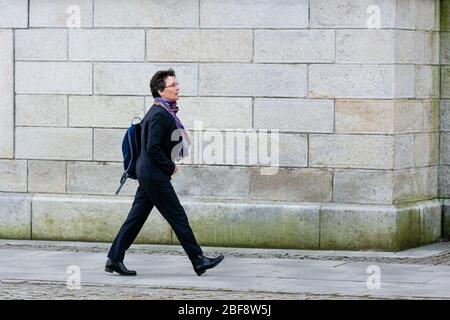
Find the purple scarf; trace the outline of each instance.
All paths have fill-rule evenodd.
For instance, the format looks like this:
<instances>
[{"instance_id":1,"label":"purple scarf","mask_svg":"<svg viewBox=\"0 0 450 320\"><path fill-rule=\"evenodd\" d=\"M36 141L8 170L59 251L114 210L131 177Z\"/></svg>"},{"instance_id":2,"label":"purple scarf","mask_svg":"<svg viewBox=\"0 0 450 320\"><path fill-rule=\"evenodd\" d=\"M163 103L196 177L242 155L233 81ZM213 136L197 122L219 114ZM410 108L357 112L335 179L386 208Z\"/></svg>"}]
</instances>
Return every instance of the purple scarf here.
<instances>
[{"instance_id":1,"label":"purple scarf","mask_svg":"<svg viewBox=\"0 0 450 320\"><path fill-rule=\"evenodd\" d=\"M188 151L191 141L188 133L181 121L176 114L179 109L174 100L174 102L166 100L160 97L157 97L153 99L155 103L163 107L171 115L175 122L177 129L180 129L182 133L182 140L183 146L180 150L176 162L182 159L188 155Z\"/></svg>"},{"instance_id":2,"label":"purple scarf","mask_svg":"<svg viewBox=\"0 0 450 320\"><path fill-rule=\"evenodd\" d=\"M164 99L160 97L153 98L155 102L160 104L170 113L174 120L177 128L179 129L183 129L185 128L182 123L180 119L177 117L176 113L177 113L179 109L176 103L176 102L169 101Z\"/></svg>"}]
</instances>

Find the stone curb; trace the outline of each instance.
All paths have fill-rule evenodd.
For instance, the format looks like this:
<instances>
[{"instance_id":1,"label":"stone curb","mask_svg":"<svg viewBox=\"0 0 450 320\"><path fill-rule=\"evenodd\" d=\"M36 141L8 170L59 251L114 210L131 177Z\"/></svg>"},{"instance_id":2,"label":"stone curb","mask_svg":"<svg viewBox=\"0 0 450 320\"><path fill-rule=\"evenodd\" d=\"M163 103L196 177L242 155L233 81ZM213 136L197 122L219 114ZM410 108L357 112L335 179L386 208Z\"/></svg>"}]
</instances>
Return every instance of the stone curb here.
<instances>
[{"instance_id":1,"label":"stone curb","mask_svg":"<svg viewBox=\"0 0 450 320\"><path fill-rule=\"evenodd\" d=\"M343 251L321 250L300 250L278 249L241 248L219 247L202 247L205 254L220 253L241 257L280 258L297 258L302 257L310 259L319 259L329 260L334 257L337 260L344 258L361 258L370 259L374 258L413 259L423 259L441 255L450 252L450 242L439 242L398 252L370 251ZM69 251L98 252L107 252L111 244L110 243L88 242L58 241L26 240L12 240L4 239L0 241L0 248L36 249L43 250ZM158 253L162 253L172 255L184 255L185 253L180 245L162 245L140 244L134 244L129 248L130 252L139 254Z\"/></svg>"}]
</instances>

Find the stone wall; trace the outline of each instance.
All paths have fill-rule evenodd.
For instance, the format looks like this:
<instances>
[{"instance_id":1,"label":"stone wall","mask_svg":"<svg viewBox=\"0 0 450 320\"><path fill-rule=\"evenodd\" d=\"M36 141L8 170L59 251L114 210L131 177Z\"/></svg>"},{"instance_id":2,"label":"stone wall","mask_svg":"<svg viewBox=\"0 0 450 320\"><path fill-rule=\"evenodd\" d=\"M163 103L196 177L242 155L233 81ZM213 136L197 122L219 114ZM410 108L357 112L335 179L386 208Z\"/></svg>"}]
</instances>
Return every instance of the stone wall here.
<instances>
[{"instance_id":1,"label":"stone wall","mask_svg":"<svg viewBox=\"0 0 450 320\"><path fill-rule=\"evenodd\" d=\"M330 249L379 249L396 250L438 240L442 230L442 199L449 197L449 125L448 40L449 0L427 0L265 0L257 2L238 0L131 1L109 0L0 0L0 125L0 238L111 241L128 212L137 183L129 181L120 196L114 196L122 170L120 145L125 130L133 117L144 115L151 102L148 81L156 70L173 67L182 86L180 117L191 130L201 121L203 141L218 142L226 132L243 141L243 149L248 156L251 148L247 135L256 130L279 130L278 141L271 141L271 147L279 149L279 166L277 174L261 175L262 162L252 163L246 158L206 157L201 161L185 160L173 181L201 245ZM137 241L151 243L176 243L176 238L160 215L153 213ZM208 144L193 143L192 154L207 154Z\"/></svg>"},{"instance_id":2,"label":"stone wall","mask_svg":"<svg viewBox=\"0 0 450 320\"><path fill-rule=\"evenodd\" d=\"M441 74L441 102L440 125L441 134L440 137L440 163L438 175L439 179L439 195L443 202L443 237L450 238L450 152L450 0L444 0L441 4L441 23L440 44L441 48L440 52Z\"/></svg>"}]
</instances>

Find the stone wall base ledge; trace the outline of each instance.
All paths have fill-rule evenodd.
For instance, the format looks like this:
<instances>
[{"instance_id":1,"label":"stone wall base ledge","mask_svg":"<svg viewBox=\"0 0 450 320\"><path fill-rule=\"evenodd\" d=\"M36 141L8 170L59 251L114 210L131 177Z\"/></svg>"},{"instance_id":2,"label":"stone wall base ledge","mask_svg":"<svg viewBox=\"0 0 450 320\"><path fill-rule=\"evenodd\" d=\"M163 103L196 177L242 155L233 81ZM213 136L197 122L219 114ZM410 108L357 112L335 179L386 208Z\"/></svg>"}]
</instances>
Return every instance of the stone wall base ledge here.
<instances>
[{"instance_id":1,"label":"stone wall base ledge","mask_svg":"<svg viewBox=\"0 0 450 320\"><path fill-rule=\"evenodd\" d=\"M179 198L186 211L193 230L200 245L211 246L263 248L342 250L371 250L398 251L437 241L450 234L450 199L436 199L399 205L299 202L281 202L254 200L230 200L206 198ZM0 193L0 239L21 239L71 241L112 242L131 207L134 197L60 194ZM178 242L169 225L154 208L135 242L136 243L161 244L177 244Z\"/></svg>"}]
</instances>

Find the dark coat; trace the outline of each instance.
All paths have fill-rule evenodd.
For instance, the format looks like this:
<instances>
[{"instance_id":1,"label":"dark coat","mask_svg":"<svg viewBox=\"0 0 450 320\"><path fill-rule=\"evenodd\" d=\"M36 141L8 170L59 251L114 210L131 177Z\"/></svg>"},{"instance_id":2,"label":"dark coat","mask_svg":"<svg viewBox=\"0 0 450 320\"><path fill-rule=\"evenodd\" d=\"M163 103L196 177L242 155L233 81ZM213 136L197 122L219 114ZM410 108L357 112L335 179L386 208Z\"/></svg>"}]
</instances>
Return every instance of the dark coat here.
<instances>
[{"instance_id":1,"label":"dark coat","mask_svg":"<svg viewBox=\"0 0 450 320\"><path fill-rule=\"evenodd\" d=\"M172 134L177 128L173 118L165 109L157 105L153 105L148 111L141 122L141 148L139 156L137 160L136 171L138 178L142 178L154 180L170 180L175 168L174 160L171 155L172 151L180 150L182 146L182 138L177 134L178 140L172 141Z\"/></svg>"}]
</instances>

